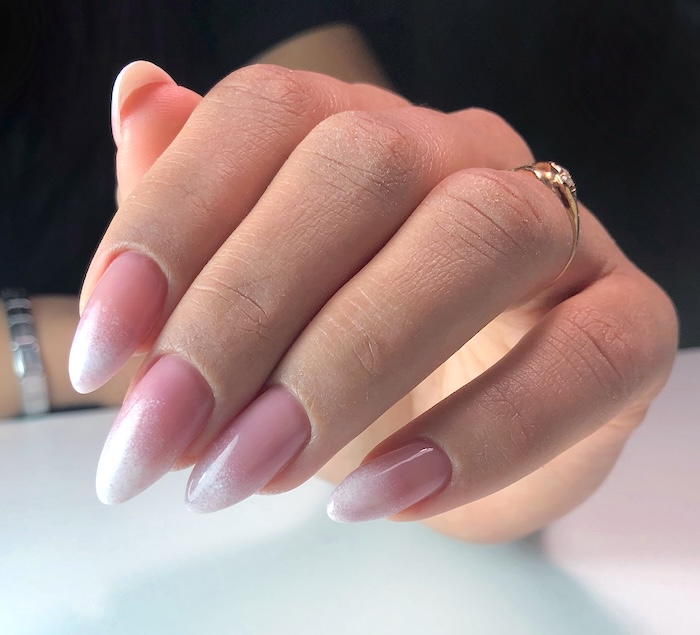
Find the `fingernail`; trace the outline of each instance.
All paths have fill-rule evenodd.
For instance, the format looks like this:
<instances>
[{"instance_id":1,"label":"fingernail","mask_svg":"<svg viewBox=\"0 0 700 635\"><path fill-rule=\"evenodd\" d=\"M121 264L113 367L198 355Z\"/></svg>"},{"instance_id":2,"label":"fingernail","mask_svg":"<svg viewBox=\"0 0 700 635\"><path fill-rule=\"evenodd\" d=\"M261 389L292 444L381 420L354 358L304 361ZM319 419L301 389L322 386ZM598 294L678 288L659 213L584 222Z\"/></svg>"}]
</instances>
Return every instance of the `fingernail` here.
<instances>
[{"instance_id":1,"label":"fingernail","mask_svg":"<svg viewBox=\"0 0 700 635\"><path fill-rule=\"evenodd\" d=\"M361 522L390 516L410 507L446 486L451 478L452 470L450 461L442 450L425 442L414 442L410 444L381 456L359 467L341 482L332 494L327 511L330 518L338 522Z\"/></svg>"},{"instance_id":2,"label":"fingernail","mask_svg":"<svg viewBox=\"0 0 700 635\"><path fill-rule=\"evenodd\" d=\"M119 146L121 139L121 112L124 104L130 95L143 86L156 83L168 83L175 84L174 80L161 68L150 62L139 60L129 64L120 71L115 80L113 87L111 101L111 121L113 137L116 145Z\"/></svg>"},{"instance_id":3,"label":"fingernail","mask_svg":"<svg viewBox=\"0 0 700 635\"><path fill-rule=\"evenodd\" d=\"M174 355L166 355L157 360L130 393L109 433L97 468L96 487L98 498L106 504L117 504L130 499L147 488L167 472L204 427L214 407L214 399L208 384L197 370L184 360Z\"/></svg>"},{"instance_id":4,"label":"fingernail","mask_svg":"<svg viewBox=\"0 0 700 635\"><path fill-rule=\"evenodd\" d=\"M186 504L190 510L198 512L213 512L230 506L257 492L297 455L310 438L310 424L304 409L284 386L275 386L268 389L233 420L229 427L203 458L195 465L187 487Z\"/></svg>"},{"instance_id":5,"label":"fingernail","mask_svg":"<svg viewBox=\"0 0 700 635\"><path fill-rule=\"evenodd\" d=\"M79 322L69 356L69 375L74 388L81 393L88 393L98 388L111 378L135 352L149 334L162 311L167 293L167 280L158 266L151 258L136 252L124 252L113 260L94 289Z\"/></svg>"}]
</instances>

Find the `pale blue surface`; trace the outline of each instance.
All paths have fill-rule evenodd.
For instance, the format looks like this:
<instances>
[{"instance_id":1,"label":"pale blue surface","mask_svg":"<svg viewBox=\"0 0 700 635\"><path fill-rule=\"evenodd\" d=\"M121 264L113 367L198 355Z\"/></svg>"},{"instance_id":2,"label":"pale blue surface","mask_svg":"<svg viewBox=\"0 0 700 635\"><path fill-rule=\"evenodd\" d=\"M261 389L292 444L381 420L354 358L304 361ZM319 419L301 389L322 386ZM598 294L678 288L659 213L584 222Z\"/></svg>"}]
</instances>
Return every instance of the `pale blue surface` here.
<instances>
[{"instance_id":1,"label":"pale blue surface","mask_svg":"<svg viewBox=\"0 0 700 635\"><path fill-rule=\"evenodd\" d=\"M306 526L243 551L224 552L184 567L163 568L112 592L103 615L96 620L73 619L68 616L41 633L68 635L120 634L134 632L172 634L219 633L223 621L229 633L256 634L460 633L538 635L549 633L615 635L626 632L592 600L579 584L540 557L535 539L511 545L481 547L453 542L418 526L383 523L359 526L336 526L321 514Z\"/></svg>"},{"instance_id":2,"label":"pale blue surface","mask_svg":"<svg viewBox=\"0 0 700 635\"><path fill-rule=\"evenodd\" d=\"M475 546L444 538L419 525L381 521L358 525L337 525L323 511L331 487L316 481L279 497L254 497L228 510L209 515L190 514L182 503L187 472L173 473L124 506L105 507L95 499L94 474L99 451L115 412L63 415L31 423L0 423L0 635L199 635L235 633L245 635L445 634L508 635L696 635L700 630L700 526L699 400L700 351L682 355L666 390L654 406L648 422L633 436L616 470L594 498L546 531L543 550L537 537L509 545Z\"/></svg>"}]
</instances>

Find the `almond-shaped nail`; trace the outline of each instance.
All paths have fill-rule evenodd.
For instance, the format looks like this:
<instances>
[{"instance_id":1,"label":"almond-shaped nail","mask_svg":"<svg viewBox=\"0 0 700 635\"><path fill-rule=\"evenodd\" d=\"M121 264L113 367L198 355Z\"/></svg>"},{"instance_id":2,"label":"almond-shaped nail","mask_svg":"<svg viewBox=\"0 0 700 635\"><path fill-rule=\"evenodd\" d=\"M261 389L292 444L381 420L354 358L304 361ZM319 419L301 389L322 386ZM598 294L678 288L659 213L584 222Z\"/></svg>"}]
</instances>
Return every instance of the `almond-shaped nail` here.
<instances>
[{"instance_id":1,"label":"almond-shaped nail","mask_svg":"<svg viewBox=\"0 0 700 635\"><path fill-rule=\"evenodd\" d=\"M175 84L174 80L163 69L148 61L139 60L126 65L117 76L113 85L111 103L111 121L113 137L116 145L119 146L121 139L121 113L123 105L132 93L146 85L158 83L166 83Z\"/></svg>"},{"instance_id":2,"label":"almond-shaped nail","mask_svg":"<svg viewBox=\"0 0 700 635\"><path fill-rule=\"evenodd\" d=\"M187 487L186 504L190 510L198 512L213 512L230 506L257 492L297 455L310 439L310 424L304 409L284 386L274 386L268 389L234 419L226 430L194 468Z\"/></svg>"},{"instance_id":3,"label":"almond-shaped nail","mask_svg":"<svg viewBox=\"0 0 700 635\"><path fill-rule=\"evenodd\" d=\"M96 488L99 499L106 504L122 503L140 493L169 471L174 464L205 426L214 407L214 400L210 387L198 371L187 362L175 355L165 355L157 360L130 393L109 433L97 469Z\"/></svg>"},{"instance_id":4,"label":"almond-shaped nail","mask_svg":"<svg viewBox=\"0 0 700 635\"><path fill-rule=\"evenodd\" d=\"M386 517L404 510L428 497L446 486L451 479L452 469L449 459L442 450L428 443L419 441L412 443L380 456L359 467L341 482L332 494L327 511L330 518L338 522L362 522Z\"/></svg>"},{"instance_id":5,"label":"almond-shaped nail","mask_svg":"<svg viewBox=\"0 0 700 635\"><path fill-rule=\"evenodd\" d=\"M141 345L162 313L167 293L167 280L159 267L151 258L136 252L123 252L113 260L93 290L78 325L69 356L69 375L75 390L81 393L88 393L100 387L115 375Z\"/></svg>"}]
</instances>

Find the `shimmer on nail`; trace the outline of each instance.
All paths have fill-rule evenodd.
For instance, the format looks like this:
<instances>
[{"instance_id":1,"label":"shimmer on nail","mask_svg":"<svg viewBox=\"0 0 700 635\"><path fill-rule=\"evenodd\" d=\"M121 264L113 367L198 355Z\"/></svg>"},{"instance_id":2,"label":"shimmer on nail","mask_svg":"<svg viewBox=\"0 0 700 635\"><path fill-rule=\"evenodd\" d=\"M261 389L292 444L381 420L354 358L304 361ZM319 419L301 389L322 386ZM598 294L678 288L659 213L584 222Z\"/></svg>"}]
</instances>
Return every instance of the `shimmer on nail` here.
<instances>
[{"instance_id":1,"label":"shimmer on nail","mask_svg":"<svg viewBox=\"0 0 700 635\"><path fill-rule=\"evenodd\" d=\"M121 410L108 436L97 470L96 487L99 499L106 504L121 503L133 497L151 485L168 471L201 431L211 415L214 399L209 386L197 370L187 362L174 355L167 355L157 360L132 391Z\"/></svg>"},{"instance_id":2,"label":"shimmer on nail","mask_svg":"<svg viewBox=\"0 0 700 635\"><path fill-rule=\"evenodd\" d=\"M263 487L301 451L310 437L310 423L302 406L285 386L273 386L263 393L239 415L233 421L220 438L194 468L188 484L186 502L189 509L198 512L213 512L232 505L259 491Z\"/></svg>"},{"instance_id":3,"label":"shimmer on nail","mask_svg":"<svg viewBox=\"0 0 700 635\"><path fill-rule=\"evenodd\" d=\"M97 389L113 377L135 352L149 334L162 312L167 292L167 281L157 264L147 256L134 252L123 252L110 264L92 293L77 328L69 358L69 374L72 383L77 392L87 393Z\"/></svg>"},{"instance_id":4,"label":"shimmer on nail","mask_svg":"<svg viewBox=\"0 0 700 635\"><path fill-rule=\"evenodd\" d=\"M450 461L442 450L424 442L415 442L381 456L361 466L349 475L333 492L327 510L330 518L338 522L359 522L382 518L395 514L410 507L446 486L451 478L452 470Z\"/></svg>"}]
</instances>

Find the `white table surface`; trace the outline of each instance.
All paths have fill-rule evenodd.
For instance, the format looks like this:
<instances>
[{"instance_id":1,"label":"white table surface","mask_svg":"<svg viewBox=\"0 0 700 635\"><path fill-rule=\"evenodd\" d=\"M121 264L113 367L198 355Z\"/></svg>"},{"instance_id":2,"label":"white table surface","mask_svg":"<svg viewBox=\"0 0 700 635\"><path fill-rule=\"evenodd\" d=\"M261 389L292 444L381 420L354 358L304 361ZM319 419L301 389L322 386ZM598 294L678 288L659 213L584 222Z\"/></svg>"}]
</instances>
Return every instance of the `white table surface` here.
<instances>
[{"instance_id":1,"label":"white table surface","mask_svg":"<svg viewBox=\"0 0 700 635\"><path fill-rule=\"evenodd\" d=\"M591 500L541 534L513 544L480 547L446 539L416 524L396 524L384 521L358 525L337 525L325 517L325 502L331 487L315 480L287 495L255 498L214 515L192 515L181 505L187 473L171 474L137 499L118 507L101 506L94 495L94 468L114 411L61 415L30 423L0 422L0 635L204 634L461 634L623 634L700 635L700 350L680 354L671 380L643 426L628 445L614 473Z\"/></svg>"}]
</instances>

